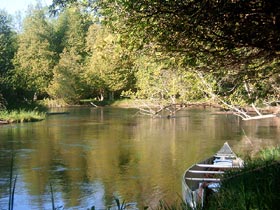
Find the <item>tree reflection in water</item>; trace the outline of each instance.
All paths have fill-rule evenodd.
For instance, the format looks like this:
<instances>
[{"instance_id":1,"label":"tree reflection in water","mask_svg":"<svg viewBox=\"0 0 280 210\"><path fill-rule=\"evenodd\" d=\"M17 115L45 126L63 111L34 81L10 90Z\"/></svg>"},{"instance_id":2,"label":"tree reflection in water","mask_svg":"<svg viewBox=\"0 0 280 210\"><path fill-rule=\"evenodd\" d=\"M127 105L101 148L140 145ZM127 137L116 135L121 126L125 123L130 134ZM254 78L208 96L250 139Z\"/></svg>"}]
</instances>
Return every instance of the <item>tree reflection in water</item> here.
<instances>
[{"instance_id":1,"label":"tree reflection in water","mask_svg":"<svg viewBox=\"0 0 280 210\"><path fill-rule=\"evenodd\" d=\"M15 200L14 209L51 209L51 200L50 183L52 183L56 207L86 209L94 206L98 209L103 209L109 206L115 205L115 196L126 202L136 204L137 208L141 209L145 206L155 207L159 204L159 200L163 199L167 202L172 202L179 199L176 195L181 193L181 176L185 169L192 164L212 154L227 140L235 151L241 155L267 146L280 145L280 118L257 121L244 122L232 115L215 115L213 110L207 110L193 109L180 112L175 119L158 118L154 119L141 116L135 116L136 110L130 109L108 108L70 108L58 111L69 111L71 114L50 116L43 122L17 124L1 126L0 131L0 204L1 208L8 208L8 200L10 157L11 153L15 153L15 166L14 172L18 177L15 193Z\"/></svg>"}]
</instances>

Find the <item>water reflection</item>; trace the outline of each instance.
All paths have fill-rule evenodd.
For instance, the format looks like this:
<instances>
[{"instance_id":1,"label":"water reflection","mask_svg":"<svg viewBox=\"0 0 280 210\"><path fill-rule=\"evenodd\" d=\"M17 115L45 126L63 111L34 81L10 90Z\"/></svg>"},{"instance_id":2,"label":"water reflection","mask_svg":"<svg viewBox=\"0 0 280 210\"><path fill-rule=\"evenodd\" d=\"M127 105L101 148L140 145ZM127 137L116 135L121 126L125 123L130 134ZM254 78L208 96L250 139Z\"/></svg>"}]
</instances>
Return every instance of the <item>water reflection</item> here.
<instances>
[{"instance_id":1,"label":"water reflection","mask_svg":"<svg viewBox=\"0 0 280 210\"><path fill-rule=\"evenodd\" d=\"M8 208L10 162L11 154L15 154L14 174L18 174L15 196L15 209L52 209L50 184L52 184L56 208L61 206L67 209L86 209L94 206L98 209L106 209L106 207L114 205L114 195L127 202L137 203L137 207L141 209L145 206L155 207L161 199L165 199L168 203L178 199L177 194L181 193L181 175L186 168L195 162L212 154L227 140L238 154L254 153L261 148L279 144L280 123L279 118L258 121L244 122L231 115L215 115L212 110L187 110L180 113L177 118L168 119L164 118L154 119L139 116L135 116L135 110L108 108L99 109L89 108L77 108L58 111L69 111L70 115L52 115L42 122L0 126L0 209Z\"/></svg>"},{"instance_id":2,"label":"water reflection","mask_svg":"<svg viewBox=\"0 0 280 210\"><path fill-rule=\"evenodd\" d=\"M263 148L270 148L274 146L279 146L280 142L280 118L272 118L270 119L265 119L253 121L250 121L242 122L241 127L241 140L239 145L238 146L243 152L243 154L254 155L260 150Z\"/></svg>"}]
</instances>

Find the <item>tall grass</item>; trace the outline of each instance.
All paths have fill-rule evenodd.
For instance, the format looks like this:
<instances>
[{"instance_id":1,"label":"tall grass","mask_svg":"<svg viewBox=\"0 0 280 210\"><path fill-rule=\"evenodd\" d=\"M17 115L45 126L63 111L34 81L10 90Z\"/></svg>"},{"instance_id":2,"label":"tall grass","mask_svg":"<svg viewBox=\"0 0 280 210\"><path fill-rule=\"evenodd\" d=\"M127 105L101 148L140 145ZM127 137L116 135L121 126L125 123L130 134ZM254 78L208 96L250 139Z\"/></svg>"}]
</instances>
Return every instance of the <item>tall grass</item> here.
<instances>
[{"instance_id":1,"label":"tall grass","mask_svg":"<svg viewBox=\"0 0 280 210\"><path fill-rule=\"evenodd\" d=\"M232 172L225 175L225 178L219 191L219 193L213 195L210 201L209 205L207 209L217 209L224 210L222 209L241 210L270 210L279 209L280 203L280 149L278 146L277 148L269 149L261 151L256 159L247 161L245 168L240 171L236 172Z\"/></svg>"},{"instance_id":2,"label":"tall grass","mask_svg":"<svg viewBox=\"0 0 280 210\"><path fill-rule=\"evenodd\" d=\"M11 123L28 122L39 121L45 119L45 114L41 112L34 110L33 111L17 110L12 111L4 110L5 111L0 111L0 119L1 121L5 121Z\"/></svg>"},{"instance_id":3,"label":"tall grass","mask_svg":"<svg viewBox=\"0 0 280 210\"><path fill-rule=\"evenodd\" d=\"M51 196L52 206L52 210L55 210L56 209L55 206L54 194L51 182L50 184Z\"/></svg>"},{"instance_id":4,"label":"tall grass","mask_svg":"<svg viewBox=\"0 0 280 210\"><path fill-rule=\"evenodd\" d=\"M15 178L13 178L13 174L14 162L14 156L12 156L11 161L10 171L9 184L9 208L7 209L12 210L13 210L14 200L15 188L16 186L17 176L16 174Z\"/></svg>"},{"instance_id":5,"label":"tall grass","mask_svg":"<svg viewBox=\"0 0 280 210\"><path fill-rule=\"evenodd\" d=\"M276 160L280 161L280 146L277 147L268 149L267 149L260 151L259 156L262 160L267 161L271 160L274 161L274 160L278 161Z\"/></svg>"},{"instance_id":6,"label":"tall grass","mask_svg":"<svg viewBox=\"0 0 280 210\"><path fill-rule=\"evenodd\" d=\"M188 206L187 205L183 200L183 199L178 200L180 201L176 201L170 204L163 200L160 200L158 206L154 209L157 210L190 210L192 209Z\"/></svg>"}]
</instances>

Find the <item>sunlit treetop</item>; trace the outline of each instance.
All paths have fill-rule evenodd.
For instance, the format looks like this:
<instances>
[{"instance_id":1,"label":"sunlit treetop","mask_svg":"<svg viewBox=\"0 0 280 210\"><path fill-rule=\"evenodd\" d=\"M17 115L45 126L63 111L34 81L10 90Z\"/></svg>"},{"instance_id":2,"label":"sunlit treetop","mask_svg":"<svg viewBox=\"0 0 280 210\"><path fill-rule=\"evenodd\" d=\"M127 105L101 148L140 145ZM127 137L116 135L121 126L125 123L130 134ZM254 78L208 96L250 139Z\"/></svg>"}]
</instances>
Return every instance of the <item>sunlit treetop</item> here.
<instances>
[{"instance_id":1,"label":"sunlit treetop","mask_svg":"<svg viewBox=\"0 0 280 210\"><path fill-rule=\"evenodd\" d=\"M225 49L231 49L235 47L255 47L276 55L280 49L280 1L276 0L176 0L86 0L82 1L74 0L54 0L51 8L59 8L67 6L75 2L80 2L92 7L98 6L99 10L111 24L121 30L129 29L142 35L146 38L156 40L160 43L172 49L184 49L194 47L201 48L203 46L204 50ZM117 22L125 23L125 29L123 24L120 26Z\"/></svg>"}]
</instances>

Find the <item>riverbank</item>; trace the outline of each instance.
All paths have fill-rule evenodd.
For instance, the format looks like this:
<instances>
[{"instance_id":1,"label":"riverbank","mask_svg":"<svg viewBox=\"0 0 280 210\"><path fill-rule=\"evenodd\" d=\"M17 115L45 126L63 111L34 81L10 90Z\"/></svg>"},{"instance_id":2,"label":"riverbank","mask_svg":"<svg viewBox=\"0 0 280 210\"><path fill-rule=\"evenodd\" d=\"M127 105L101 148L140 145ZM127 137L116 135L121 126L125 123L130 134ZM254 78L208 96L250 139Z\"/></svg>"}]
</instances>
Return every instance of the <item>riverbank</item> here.
<instances>
[{"instance_id":1,"label":"riverbank","mask_svg":"<svg viewBox=\"0 0 280 210\"><path fill-rule=\"evenodd\" d=\"M58 107L81 106L88 106L99 107L108 106L122 108L134 108L138 109L143 107L147 107L152 108L159 107L159 104L153 103L149 100L142 99L140 100L131 99L127 98L122 98L124 99L108 100L99 101L91 99L85 99L80 101L79 104L68 104L62 100L55 100L45 99L38 102L40 105L48 107ZM182 106L186 108L191 108L195 107L204 108L210 107L218 109L217 114L233 114L233 111L222 105L212 100L203 100L201 101L196 101L184 103L178 103L177 106ZM263 114L279 114L280 110L280 106L274 105L268 105L258 109ZM249 105L245 107L237 107L250 114L256 114L256 110Z\"/></svg>"},{"instance_id":2,"label":"riverbank","mask_svg":"<svg viewBox=\"0 0 280 210\"><path fill-rule=\"evenodd\" d=\"M15 123L30 122L40 121L45 119L46 114L42 112L36 111L17 110L11 111L3 110L5 111L0 111L0 125L3 124Z\"/></svg>"},{"instance_id":3,"label":"riverbank","mask_svg":"<svg viewBox=\"0 0 280 210\"><path fill-rule=\"evenodd\" d=\"M109 100L97 101L99 100L88 99L80 100L79 104L67 104L65 101L61 100L55 100L45 99L37 102L41 105L44 106L51 108L63 107L76 106L84 106L101 107L108 106L122 108L136 108L147 107L147 106L152 108L160 106L159 105L159 104L151 102L151 100L141 99L134 100L136 99L122 98L124 99ZM186 107L209 107L222 108L222 106L211 101L195 101L197 102L181 103L176 104L179 106L183 105Z\"/></svg>"},{"instance_id":4,"label":"riverbank","mask_svg":"<svg viewBox=\"0 0 280 210\"><path fill-rule=\"evenodd\" d=\"M256 158L252 159L250 158L245 161L245 167L241 171L229 173L226 174L219 192L213 195L210 199L209 207L205 208L210 210L219 209L236 209L240 210L247 209L266 210L278 209L280 200L280 147L277 147L260 151Z\"/></svg>"},{"instance_id":5,"label":"riverbank","mask_svg":"<svg viewBox=\"0 0 280 210\"><path fill-rule=\"evenodd\" d=\"M96 102L92 102L94 105L99 106L109 106L123 108L135 108L159 106L156 104L154 104L147 100L143 100L123 99L117 99L119 100L110 101ZM224 106L220 104L219 104L214 101L210 100L211 101L199 101L184 103L178 103L177 106L183 106L186 108L192 108L194 107L205 108L209 107L218 109L220 114L224 113L225 114L233 113L233 111L228 109L229 108ZM268 106L260 108L259 109L260 113L265 114L278 114L279 116L280 110L280 106ZM253 108L248 105L247 107L243 107L242 109L249 114L257 114L254 108ZM84 104L90 105L92 103L89 101L84 100Z\"/></svg>"},{"instance_id":6,"label":"riverbank","mask_svg":"<svg viewBox=\"0 0 280 210\"><path fill-rule=\"evenodd\" d=\"M72 105L68 104L62 100L53 100L47 99L35 102L35 106L44 107L45 110L40 112L36 111L27 111L23 110L17 111L18 110L13 111L9 111L5 110L0 112L0 125L12 123L27 122L32 122L37 121L44 120L48 113L46 107L50 108L55 107L85 106L100 107L108 106L121 108L125 108L146 109L152 110L157 113L159 105L154 104L147 100L135 100L126 98L126 99L111 100L101 101L95 101L91 99L82 100L78 105ZM179 110L185 108L200 108L204 109L210 107L218 110L213 114L233 114L233 112L224 108L224 107L214 102L210 101L197 101L199 102L194 102L178 104L171 107ZM267 106L259 111L265 114L272 113L279 117L280 106ZM250 108L247 108L247 112L252 113L255 111ZM171 108L169 104L166 108ZM161 106L160 109L165 110Z\"/></svg>"},{"instance_id":7,"label":"riverbank","mask_svg":"<svg viewBox=\"0 0 280 210\"><path fill-rule=\"evenodd\" d=\"M278 147L262 150L254 157L247 157L245 160L245 167L239 171L228 172L224 174L224 177L219 191L211 195L210 196L206 205L202 209L209 210L225 209L238 210L273 210L279 209L280 195L280 147ZM160 202L158 209L165 210L171 209L184 210L191 210L191 208L185 205L184 201L171 204L168 204L164 202Z\"/></svg>"}]
</instances>

